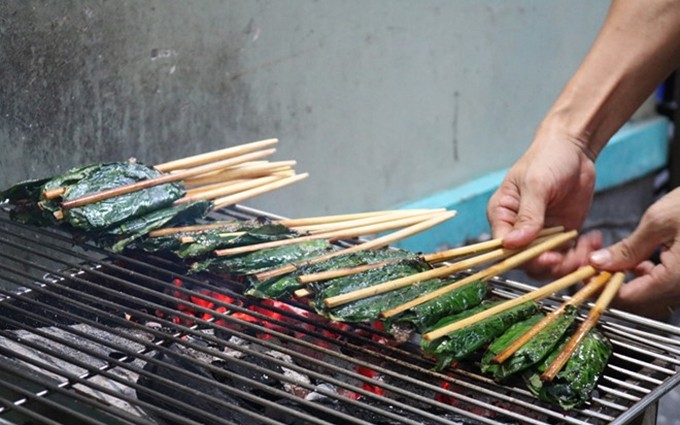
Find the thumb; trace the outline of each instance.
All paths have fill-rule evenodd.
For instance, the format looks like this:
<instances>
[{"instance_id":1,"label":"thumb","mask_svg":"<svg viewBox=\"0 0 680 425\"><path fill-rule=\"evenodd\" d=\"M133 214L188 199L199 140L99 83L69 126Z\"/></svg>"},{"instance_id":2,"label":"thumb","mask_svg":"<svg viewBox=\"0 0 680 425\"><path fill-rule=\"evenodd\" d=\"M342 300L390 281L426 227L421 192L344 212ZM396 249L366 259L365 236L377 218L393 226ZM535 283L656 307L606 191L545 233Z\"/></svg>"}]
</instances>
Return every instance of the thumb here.
<instances>
[{"instance_id":1,"label":"thumb","mask_svg":"<svg viewBox=\"0 0 680 425\"><path fill-rule=\"evenodd\" d=\"M654 236L648 226L641 225L628 237L609 247L591 253L589 259L591 264L596 268L613 271L631 269L649 258L654 252L660 243Z\"/></svg>"}]
</instances>

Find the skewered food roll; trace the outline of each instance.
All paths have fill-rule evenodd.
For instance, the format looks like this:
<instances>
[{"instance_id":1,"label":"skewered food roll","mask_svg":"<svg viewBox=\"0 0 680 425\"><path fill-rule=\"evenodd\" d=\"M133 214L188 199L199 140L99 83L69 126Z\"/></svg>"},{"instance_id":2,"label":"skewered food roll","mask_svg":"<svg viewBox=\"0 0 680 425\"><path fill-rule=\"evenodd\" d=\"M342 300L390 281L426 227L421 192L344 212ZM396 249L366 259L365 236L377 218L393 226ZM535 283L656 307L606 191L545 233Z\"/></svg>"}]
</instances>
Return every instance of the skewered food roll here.
<instances>
[{"instance_id":1,"label":"skewered food roll","mask_svg":"<svg viewBox=\"0 0 680 425\"><path fill-rule=\"evenodd\" d=\"M24 223L39 225L46 225L59 223L54 213L61 210L61 202L77 198L85 194L117 187L160 176L160 172L151 167L134 162L113 162L111 163L95 164L72 169L63 174L44 179L27 181L13 186L0 193L0 199L8 199L15 207L11 212L12 218ZM64 210L62 223L83 231L100 231L132 218L170 205L186 193L179 183L167 183L143 190L129 193L97 202ZM45 194L55 190L60 190L60 196L47 198Z\"/></svg>"},{"instance_id":2,"label":"skewered food roll","mask_svg":"<svg viewBox=\"0 0 680 425\"><path fill-rule=\"evenodd\" d=\"M537 312L539 307L536 302L527 302L496 315L483 320L465 328L456 331L434 340L421 340L421 349L428 355L436 359L436 370L442 370L453 362L466 358L500 335L516 322L523 320ZM478 306L458 314L446 317L435 324L432 328L438 328L470 316L497 305L499 301L487 301Z\"/></svg>"},{"instance_id":3,"label":"skewered food roll","mask_svg":"<svg viewBox=\"0 0 680 425\"><path fill-rule=\"evenodd\" d=\"M439 281L431 281L421 282L421 284L384 294L366 298L329 309L324 306L324 300L335 295L354 291L358 289L369 287L381 282L417 273L432 268L428 263L417 258L408 258L393 263L352 275L324 282L309 283L309 286L314 290L315 296L314 306L319 313L334 320L352 322L374 321L378 318L380 313L391 306L399 304L439 285Z\"/></svg>"},{"instance_id":4,"label":"skewered food roll","mask_svg":"<svg viewBox=\"0 0 680 425\"><path fill-rule=\"evenodd\" d=\"M481 369L483 373L491 374L496 380L502 380L514 374L524 370L536 364L547 356L555 347L575 320L576 314L576 308L571 308L545 328L520 348L502 364L493 364L491 360L520 336L537 324L543 318L544 314L537 314L526 320L515 324L490 345L482 360Z\"/></svg>"},{"instance_id":5,"label":"skewered food roll","mask_svg":"<svg viewBox=\"0 0 680 425\"><path fill-rule=\"evenodd\" d=\"M566 339L547 357L533 370L524 374L524 379L530 391L544 401L561 406L565 410L572 409L588 400L607 364L608 360L612 353L611 343L597 329L592 329L579 345L564 367L551 382L543 382L539 376L557 356L566 344Z\"/></svg>"},{"instance_id":6,"label":"skewered food roll","mask_svg":"<svg viewBox=\"0 0 680 425\"><path fill-rule=\"evenodd\" d=\"M340 255L318 263L304 264L297 268L296 272L263 281L251 278L250 287L244 292L248 295L260 298L269 298L278 299L282 297L292 295L294 291L303 287L297 280L298 276L320 272L380 263L386 261L397 260L415 256L414 254L408 251L396 249L378 249L376 250L369 250Z\"/></svg>"},{"instance_id":7,"label":"skewered food roll","mask_svg":"<svg viewBox=\"0 0 680 425\"><path fill-rule=\"evenodd\" d=\"M434 325L441 319L447 316L468 310L480 304L487 294L488 290L488 286L486 282L482 281L476 281L429 301L414 307L395 317L386 319L386 329L401 333L405 332L405 328L411 331L416 331L423 332Z\"/></svg>"},{"instance_id":8,"label":"skewered food roll","mask_svg":"<svg viewBox=\"0 0 680 425\"><path fill-rule=\"evenodd\" d=\"M304 242L256 251L245 254L225 257L216 257L194 263L191 267L192 272L208 271L220 273L243 274L252 274L287 264L303 261L308 258L314 258L325 254L335 249L327 240L313 240Z\"/></svg>"}]
</instances>

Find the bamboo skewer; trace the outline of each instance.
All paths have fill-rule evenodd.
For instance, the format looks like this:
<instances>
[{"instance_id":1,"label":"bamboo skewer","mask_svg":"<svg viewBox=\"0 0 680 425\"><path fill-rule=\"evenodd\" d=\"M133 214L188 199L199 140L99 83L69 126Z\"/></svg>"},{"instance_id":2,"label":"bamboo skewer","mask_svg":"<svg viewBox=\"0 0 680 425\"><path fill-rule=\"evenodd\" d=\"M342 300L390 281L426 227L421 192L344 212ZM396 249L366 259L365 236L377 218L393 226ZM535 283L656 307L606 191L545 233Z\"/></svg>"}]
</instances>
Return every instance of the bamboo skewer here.
<instances>
[{"instance_id":1,"label":"bamboo skewer","mask_svg":"<svg viewBox=\"0 0 680 425\"><path fill-rule=\"evenodd\" d=\"M435 263L446 261L462 256L476 253L487 250L501 247L503 239L500 238L490 240L439 252L425 255L423 258L428 262ZM563 232L564 230L564 226L558 226L554 227L546 228L539 232L538 237L547 236Z\"/></svg>"},{"instance_id":2,"label":"bamboo skewer","mask_svg":"<svg viewBox=\"0 0 680 425\"><path fill-rule=\"evenodd\" d=\"M302 298L312 294L312 291L307 288L302 288L300 289L299 289L294 292L294 296L298 298Z\"/></svg>"},{"instance_id":3,"label":"bamboo skewer","mask_svg":"<svg viewBox=\"0 0 680 425\"><path fill-rule=\"evenodd\" d=\"M437 297L448 292L459 288L476 280L486 280L518 266L542 253L561 245L577 236L576 230L550 237L546 240L532 246L488 268L447 286L440 288L394 308L381 313L381 317L386 318L393 316Z\"/></svg>"},{"instance_id":4,"label":"bamboo skewer","mask_svg":"<svg viewBox=\"0 0 680 425\"><path fill-rule=\"evenodd\" d=\"M187 190L185 196L193 196L197 194L206 192L217 189L224 188L228 187L235 184L255 180L253 179L237 179L233 180L229 180L218 183L207 184L200 186Z\"/></svg>"},{"instance_id":5,"label":"bamboo skewer","mask_svg":"<svg viewBox=\"0 0 680 425\"><path fill-rule=\"evenodd\" d=\"M274 176L268 176L255 179L225 183L219 187L190 195L186 196L175 201L172 205L178 205L203 200L207 200L222 197L254 188L262 186L281 179L280 177Z\"/></svg>"},{"instance_id":6,"label":"bamboo skewer","mask_svg":"<svg viewBox=\"0 0 680 425\"><path fill-rule=\"evenodd\" d=\"M44 192L43 191L42 196L46 199L53 199L63 195L66 191L66 187L60 187Z\"/></svg>"},{"instance_id":7,"label":"bamboo skewer","mask_svg":"<svg viewBox=\"0 0 680 425\"><path fill-rule=\"evenodd\" d=\"M191 236L184 236L180 238L179 237L180 242L184 244L193 243L195 242L195 238ZM224 237L228 237L231 236L235 237L240 236L246 233L247 232L232 232L228 233L222 233L218 236Z\"/></svg>"},{"instance_id":8,"label":"bamboo skewer","mask_svg":"<svg viewBox=\"0 0 680 425\"><path fill-rule=\"evenodd\" d=\"M288 185L304 179L309 175L307 172L284 178L267 184L232 195L214 200L213 205L213 211L227 206L235 204L244 200Z\"/></svg>"},{"instance_id":9,"label":"bamboo skewer","mask_svg":"<svg viewBox=\"0 0 680 425\"><path fill-rule=\"evenodd\" d=\"M225 223L213 223L209 224L160 229L150 232L149 237L158 237L183 232L194 232L219 228L234 223L232 222L227 222ZM391 218L395 215L400 216L410 216L422 215L424 210L409 210L399 211L390 211L384 214L386 220ZM191 243L195 242L195 238L191 236L183 236L180 240L181 243ZM228 233L220 234L220 236L236 236L246 233L244 232L230 232ZM293 230L300 230L302 229L292 227ZM350 222L354 223L357 221L353 220ZM439 210L431 210L435 211L439 212ZM407 211L411 213L407 214ZM335 223L329 223L334 225ZM388 262L383 262L384 264Z\"/></svg>"},{"instance_id":10,"label":"bamboo skewer","mask_svg":"<svg viewBox=\"0 0 680 425\"><path fill-rule=\"evenodd\" d=\"M324 303L327 307L332 308L344 304L406 287L424 281L451 275L457 272L482 264L505 258L518 252L520 250L501 248L473 257L464 259L452 264L412 275L407 276L383 283L325 299ZM454 283L462 286L478 279L471 279L467 277ZM536 240L532 246L546 240L546 236Z\"/></svg>"},{"instance_id":11,"label":"bamboo skewer","mask_svg":"<svg viewBox=\"0 0 680 425\"><path fill-rule=\"evenodd\" d=\"M268 147L278 143L278 139L272 138L231 147L179 159L156 165L155 168L162 172L168 172L193 167L223 159L231 158Z\"/></svg>"},{"instance_id":12,"label":"bamboo skewer","mask_svg":"<svg viewBox=\"0 0 680 425\"><path fill-rule=\"evenodd\" d=\"M329 308L333 308L347 303L392 291L424 281L450 275L474 266L502 258L512 254L511 250L503 249L498 249L475 257L463 260L447 266L441 267L379 284L343 294L324 299L324 305ZM417 276L415 280L410 277Z\"/></svg>"},{"instance_id":13,"label":"bamboo skewer","mask_svg":"<svg viewBox=\"0 0 680 425\"><path fill-rule=\"evenodd\" d=\"M512 308L529 301L542 299L592 276L597 272L592 266L585 266L549 284L516 298L507 301L474 315L424 334L422 339L429 340L433 340L455 331L459 330Z\"/></svg>"},{"instance_id":14,"label":"bamboo skewer","mask_svg":"<svg viewBox=\"0 0 680 425\"><path fill-rule=\"evenodd\" d=\"M184 180L184 184L186 188L201 187L215 183L220 183L225 181L246 178L262 177L276 173L280 171L291 170L294 165L296 165L296 161L281 161L277 162L257 161L252 161L242 165L229 168L223 171L208 173Z\"/></svg>"},{"instance_id":15,"label":"bamboo skewer","mask_svg":"<svg viewBox=\"0 0 680 425\"><path fill-rule=\"evenodd\" d=\"M611 273L607 272L601 272L568 300L563 303L557 308L549 313L535 325L515 340L491 360L492 363L499 364L504 362L520 348L563 314L569 306L578 306L590 297L594 293L600 289L611 277Z\"/></svg>"},{"instance_id":16,"label":"bamboo skewer","mask_svg":"<svg viewBox=\"0 0 680 425\"><path fill-rule=\"evenodd\" d=\"M196 232L224 227L234 225L237 221L229 221L225 222L220 222L205 224L176 227L157 229L149 232L148 237L158 237L165 236L177 233L190 232Z\"/></svg>"},{"instance_id":17,"label":"bamboo skewer","mask_svg":"<svg viewBox=\"0 0 680 425\"><path fill-rule=\"evenodd\" d=\"M450 260L454 258L483 251L492 248L496 248L501 246L502 238L492 240L440 252L428 254L422 256L423 260L432 264ZM348 268L344 268L305 275L298 276L297 280L301 283L306 283L333 279L359 273L374 268L380 267L390 262L395 262L399 260L392 260L383 262ZM562 226L548 228L543 230L539 233L539 237L551 235L559 232L563 230ZM471 267L479 263L469 265Z\"/></svg>"},{"instance_id":18,"label":"bamboo skewer","mask_svg":"<svg viewBox=\"0 0 680 425\"><path fill-rule=\"evenodd\" d=\"M306 226L324 224L329 224L372 217L380 216L401 211L403 210L382 210L384 211L379 211L356 213L343 214L292 219L282 219L277 222L288 227L293 227L302 228ZM429 211L436 211L438 210L417 209L413 210L406 210L409 211L420 211L424 212Z\"/></svg>"},{"instance_id":19,"label":"bamboo skewer","mask_svg":"<svg viewBox=\"0 0 680 425\"><path fill-rule=\"evenodd\" d=\"M121 186L98 192L88 194L62 203L62 209L68 209L84 205L117 196L162 184L179 181L189 177L201 174L210 171L226 168L238 164L261 158L275 152L275 149L269 149L245 154L240 156L202 165L175 173L170 173L162 175L158 177L140 181L127 185Z\"/></svg>"},{"instance_id":20,"label":"bamboo skewer","mask_svg":"<svg viewBox=\"0 0 680 425\"><path fill-rule=\"evenodd\" d=\"M296 219L275 220L271 223L284 225L289 228L294 229L299 231L304 229L304 223L322 222L332 224L338 221L354 219L354 217L367 217L365 216L375 217L380 215L389 214L400 210L390 211L382 211L363 213L316 217ZM204 224L158 229L149 233L149 237L156 237L169 235L175 233L204 231L227 226L236 223L235 221L229 221L227 222L219 222ZM435 210L409 210L412 211L437 211ZM303 223L299 228L296 223Z\"/></svg>"},{"instance_id":21,"label":"bamboo skewer","mask_svg":"<svg viewBox=\"0 0 680 425\"><path fill-rule=\"evenodd\" d=\"M343 268L298 276L296 280L300 283L304 284L312 282L323 281L360 273L374 268L378 268L388 264L397 262L400 259L395 259L393 260L388 260L380 262L352 267Z\"/></svg>"},{"instance_id":22,"label":"bamboo skewer","mask_svg":"<svg viewBox=\"0 0 680 425\"><path fill-rule=\"evenodd\" d=\"M429 216L443 214L440 212L410 217L402 217L385 222L381 222L353 228L314 234L295 238L274 241L219 250L214 251L216 256L223 256L240 254L265 249L294 244L311 240L326 239L331 240L344 239L382 232L415 224L423 221Z\"/></svg>"},{"instance_id":23,"label":"bamboo skewer","mask_svg":"<svg viewBox=\"0 0 680 425\"><path fill-rule=\"evenodd\" d=\"M305 264L309 264L324 261L338 256L370 249L378 249L389 245L395 242L433 227L455 216L457 211L448 211L429 219L383 236L377 238L351 247L340 250L306 261ZM295 271L298 267L294 264L290 264L279 268L266 271L255 275L258 280L262 281Z\"/></svg>"},{"instance_id":24,"label":"bamboo skewer","mask_svg":"<svg viewBox=\"0 0 680 425\"><path fill-rule=\"evenodd\" d=\"M309 232L313 234L315 233L335 231L354 228L367 225L388 222L398 218L403 218L421 216L430 216L436 213L440 213L445 211L445 209L436 209L434 210L399 210L382 214L384 215L363 218L333 223L327 223L303 226L295 226L296 230Z\"/></svg>"},{"instance_id":25,"label":"bamboo skewer","mask_svg":"<svg viewBox=\"0 0 680 425\"><path fill-rule=\"evenodd\" d=\"M547 368L541 376L540 379L545 382L552 381L564 366L581 342L595 325L623 283L625 276L622 272L616 272L598 298L594 306L590 311L587 317L568 341L564 348L555 359Z\"/></svg>"},{"instance_id":26,"label":"bamboo skewer","mask_svg":"<svg viewBox=\"0 0 680 425\"><path fill-rule=\"evenodd\" d=\"M478 265L507 257L519 251L502 248L474 257L465 259L450 265L422 273L417 280L413 280L410 275L392 281L338 296L334 299L330 298L325 302L328 307L332 307L405 287L416 283L420 281L449 275ZM395 259L376 263L363 265L349 268L345 268L298 276L297 281L303 284L311 282L328 280L355 274L396 262L400 259ZM449 254L442 256L437 253L421 256L424 260L431 263L439 261L444 261L450 258ZM295 291L296 297L308 296L311 292L305 288ZM481 248L471 245L469 250L465 250L464 254L481 251ZM547 235L552 234L552 230L547 229L540 234ZM490 245L486 241L476 245L494 246L497 244ZM537 239L534 244L545 240L545 236ZM427 277L428 272L433 274Z\"/></svg>"}]
</instances>

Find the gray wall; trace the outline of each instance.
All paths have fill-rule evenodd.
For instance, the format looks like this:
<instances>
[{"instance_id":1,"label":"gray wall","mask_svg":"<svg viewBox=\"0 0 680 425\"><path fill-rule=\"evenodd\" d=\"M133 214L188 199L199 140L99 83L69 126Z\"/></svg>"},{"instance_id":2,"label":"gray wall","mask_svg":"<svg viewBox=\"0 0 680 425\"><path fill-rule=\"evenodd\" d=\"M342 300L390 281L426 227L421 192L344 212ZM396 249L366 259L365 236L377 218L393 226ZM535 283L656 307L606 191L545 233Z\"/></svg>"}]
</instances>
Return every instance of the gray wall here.
<instances>
[{"instance_id":1,"label":"gray wall","mask_svg":"<svg viewBox=\"0 0 680 425\"><path fill-rule=\"evenodd\" d=\"M606 12L608 1L478 0L284 0L220 1L216 0L78 1L6 0L0 3L0 178L0 188L29 177L41 177L91 162L135 157L150 164L262 138L277 137L281 140L275 159L298 159L298 170L312 173L308 180L245 204L291 216L386 208L423 197L509 165L529 144L534 128L592 42Z\"/></svg>"}]
</instances>

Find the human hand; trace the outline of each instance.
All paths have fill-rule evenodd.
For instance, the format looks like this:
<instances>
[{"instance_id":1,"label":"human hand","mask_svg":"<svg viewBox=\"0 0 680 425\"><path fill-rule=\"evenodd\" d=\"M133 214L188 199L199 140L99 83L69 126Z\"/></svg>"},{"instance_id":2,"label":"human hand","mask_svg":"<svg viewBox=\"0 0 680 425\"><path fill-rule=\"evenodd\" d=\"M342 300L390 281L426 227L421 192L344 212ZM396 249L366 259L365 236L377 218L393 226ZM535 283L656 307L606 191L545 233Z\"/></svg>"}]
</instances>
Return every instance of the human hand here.
<instances>
[{"instance_id":1,"label":"human hand","mask_svg":"<svg viewBox=\"0 0 680 425\"><path fill-rule=\"evenodd\" d=\"M629 270L634 272L637 277L623 285L612 303L614 307L649 317L660 319L667 316L671 307L680 305L680 189L675 189L651 206L644 214L638 226L630 236L606 249L593 252L590 256L590 263L596 268L612 271ZM660 249L660 263L655 265L647 259L658 249Z\"/></svg>"},{"instance_id":2,"label":"human hand","mask_svg":"<svg viewBox=\"0 0 680 425\"><path fill-rule=\"evenodd\" d=\"M557 225L561 225L568 229L577 229L582 225L591 204L595 178L594 160L579 141L561 132L545 127L539 130L531 146L509 171L503 182L491 198L486 210L493 236L504 239L503 245L507 248L521 248L535 239L542 228ZM590 252L603 246L600 234L590 234L582 237L574 247L565 251L553 251L543 254L523 267L530 275L540 277L565 274L586 263Z\"/></svg>"}]
</instances>

